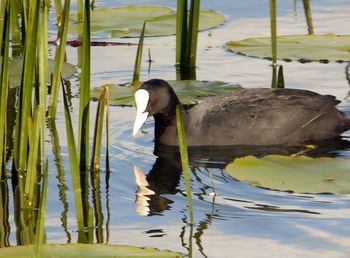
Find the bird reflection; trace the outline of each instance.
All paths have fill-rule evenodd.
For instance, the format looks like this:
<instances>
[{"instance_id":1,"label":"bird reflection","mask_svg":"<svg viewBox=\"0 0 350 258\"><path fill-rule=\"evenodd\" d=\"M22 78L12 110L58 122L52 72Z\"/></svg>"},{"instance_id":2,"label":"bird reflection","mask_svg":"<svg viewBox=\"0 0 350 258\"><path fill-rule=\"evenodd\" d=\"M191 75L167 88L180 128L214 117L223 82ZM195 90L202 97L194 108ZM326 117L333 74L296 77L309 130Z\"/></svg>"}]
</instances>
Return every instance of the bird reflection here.
<instances>
[{"instance_id":1,"label":"bird reflection","mask_svg":"<svg viewBox=\"0 0 350 258\"><path fill-rule=\"evenodd\" d=\"M180 191L176 188L178 187L182 171L182 167L178 147L173 147L161 145L156 145L154 151L157 158L152 168L146 176L139 167L134 166L134 170L136 181L138 188L136 192L136 211L141 215L146 216L159 215L166 210L170 209L173 202L164 196L164 194L175 194ZM350 142L345 140L337 140L335 141L325 141L315 144L296 147L292 146L251 146L209 147L189 147L188 149L190 166L194 169L199 168L214 168L223 169L236 158L251 155L259 157L270 154L287 155L304 155L312 157L337 156L336 150L344 150L350 148Z\"/></svg>"},{"instance_id":2,"label":"bird reflection","mask_svg":"<svg viewBox=\"0 0 350 258\"><path fill-rule=\"evenodd\" d=\"M138 166L134 166L134 172L138 189L136 193L136 210L140 215L149 216L159 214L165 210L169 210L173 202L165 197L161 196L163 194L174 194L178 192L177 187L179 183L182 170L181 163L179 160L168 159L163 157L158 157L147 177Z\"/></svg>"}]
</instances>

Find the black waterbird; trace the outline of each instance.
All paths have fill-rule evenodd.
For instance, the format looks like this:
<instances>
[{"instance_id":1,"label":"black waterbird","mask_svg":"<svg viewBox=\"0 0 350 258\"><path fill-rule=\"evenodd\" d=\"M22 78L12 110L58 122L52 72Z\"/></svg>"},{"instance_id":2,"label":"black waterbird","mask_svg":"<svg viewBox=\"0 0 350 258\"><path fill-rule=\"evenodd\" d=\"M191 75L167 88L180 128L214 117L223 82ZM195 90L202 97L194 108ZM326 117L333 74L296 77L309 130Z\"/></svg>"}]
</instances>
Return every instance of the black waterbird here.
<instances>
[{"instance_id":1,"label":"black waterbird","mask_svg":"<svg viewBox=\"0 0 350 258\"><path fill-rule=\"evenodd\" d=\"M350 119L335 107L340 101L330 95L322 95L311 91L298 89L259 88L255 89L245 89L235 90L231 93L208 98L191 108L183 111L183 116L188 146L219 146L252 145L256 146L275 145L300 146L309 143L340 138L342 133L350 127ZM152 79L143 83L135 94L137 112L133 130L134 137L149 116L153 116L155 120L155 143L170 146L178 146L178 139L176 131L176 107L180 102L173 89L166 81L158 79Z\"/></svg>"}]
</instances>

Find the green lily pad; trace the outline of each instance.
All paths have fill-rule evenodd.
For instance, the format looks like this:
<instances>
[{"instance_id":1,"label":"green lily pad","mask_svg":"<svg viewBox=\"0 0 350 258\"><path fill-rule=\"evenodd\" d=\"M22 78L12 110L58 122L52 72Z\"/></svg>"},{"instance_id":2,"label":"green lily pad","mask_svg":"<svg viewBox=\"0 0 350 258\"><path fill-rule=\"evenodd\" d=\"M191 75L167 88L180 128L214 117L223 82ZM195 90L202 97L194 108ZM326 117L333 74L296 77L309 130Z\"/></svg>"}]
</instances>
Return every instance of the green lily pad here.
<instances>
[{"instance_id":1,"label":"green lily pad","mask_svg":"<svg viewBox=\"0 0 350 258\"><path fill-rule=\"evenodd\" d=\"M323 35L303 35L281 36L277 37L277 58L288 61L297 61L306 62L310 61L331 62L337 62L350 61L350 35L343 35L339 36L334 34L327 34ZM271 58L271 41L270 37L260 37L258 38L250 38L239 41L230 41L226 44L225 48L233 52L239 53L244 55L261 58Z\"/></svg>"},{"instance_id":2,"label":"green lily pad","mask_svg":"<svg viewBox=\"0 0 350 258\"><path fill-rule=\"evenodd\" d=\"M174 80L168 82L174 89L182 104L187 105L196 104L200 99L205 97L218 95L227 92L242 88L236 84L232 84L219 81L206 81L186 80L182 80L178 81ZM111 105L134 105L134 94L138 87L130 86L130 84L119 85L117 84L109 84L92 90L91 95L93 99L98 99L102 91L105 86L109 86L110 94L110 100Z\"/></svg>"},{"instance_id":3,"label":"green lily pad","mask_svg":"<svg viewBox=\"0 0 350 258\"><path fill-rule=\"evenodd\" d=\"M22 72L23 66L23 58L17 58L10 60L9 67L9 73L11 85L12 87L16 87L20 85L21 81ZM76 69L74 65L68 63L64 63L63 66L62 70L62 74L63 78L67 78L73 75L76 71ZM55 62L54 60L49 60L48 65L48 79L50 78L50 74L54 72L54 68ZM0 58L0 63L1 61L1 56Z\"/></svg>"},{"instance_id":4,"label":"green lily pad","mask_svg":"<svg viewBox=\"0 0 350 258\"><path fill-rule=\"evenodd\" d=\"M87 258L91 257L95 258L102 257L106 258L111 257L159 257L170 258L181 257L183 256L179 253L168 251L159 250L154 248L141 248L130 246L117 245L97 244L66 244L62 245L58 244L43 244L40 253L40 257L50 258L57 257L63 258L65 257L74 258L78 258L82 257ZM33 257L33 253L34 249L32 245L26 246L19 246L0 248L0 257L8 257L29 258Z\"/></svg>"},{"instance_id":5,"label":"green lily pad","mask_svg":"<svg viewBox=\"0 0 350 258\"><path fill-rule=\"evenodd\" d=\"M102 8L91 11L91 32L95 33L99 32L105 36L118 37L139 37L141 33L143 23L146 21L146 25L145 36L162 36L175 34L176 30L176 12L172 9L168 7L150 6L126 6L128 7L106 8ZM199 29L202 30L209 29L220 25L225 22L225 16L215 11L201 10L200 15ZM81 25L77 23L77 14L75 13L71 15L72 24L69 29L69 33L76 34L83 31Z\"/></svg>"},{"instance_id":6,"label":"green lily pad","mask_svg":"<svg viewBox=\"0 0 350 258\"><path fill-rule=\"evenodd\" d=\"M346 194L350 193L350 160L342 158L312 158L304 156L293 156L269 155L260 159L252 156L245 157L236 159L225 168L226 172L235 178L240 181L247 182L252 185L277 190L298 192L301 193L323 193Z\"/></svg>"}]
</instances>

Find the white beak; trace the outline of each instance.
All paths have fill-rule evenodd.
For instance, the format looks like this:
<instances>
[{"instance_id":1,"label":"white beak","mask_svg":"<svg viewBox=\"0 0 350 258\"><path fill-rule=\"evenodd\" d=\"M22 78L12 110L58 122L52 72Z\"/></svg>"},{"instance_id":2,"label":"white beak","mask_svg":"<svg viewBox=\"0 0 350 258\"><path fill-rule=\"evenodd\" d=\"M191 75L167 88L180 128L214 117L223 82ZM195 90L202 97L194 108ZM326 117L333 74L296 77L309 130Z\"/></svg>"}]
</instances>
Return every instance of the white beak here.
<instances>
[{"instance_id":1,"label":"white beak","mask_svg":"<svg viewBox=\"0 0 350 258\"><path fill-rule=\"evenodd\" d=\"M134 95L136 107L136 116L133 129L133 136L135 136L138 132L146 120L148 116L149 112L145 112L146 109L148 104L149 98L149 94L146 90L142 89L140 89L136 91Z\"/></svg>"}]
</instances>

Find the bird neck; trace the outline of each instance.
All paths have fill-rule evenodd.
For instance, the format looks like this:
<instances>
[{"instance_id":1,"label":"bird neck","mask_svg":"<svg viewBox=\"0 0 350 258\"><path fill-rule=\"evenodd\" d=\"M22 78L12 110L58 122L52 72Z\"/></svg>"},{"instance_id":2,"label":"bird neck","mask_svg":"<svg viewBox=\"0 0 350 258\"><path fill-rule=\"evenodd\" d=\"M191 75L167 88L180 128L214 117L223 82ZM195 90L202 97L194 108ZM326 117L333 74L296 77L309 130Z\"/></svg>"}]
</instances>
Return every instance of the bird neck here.
<instances>
[{"instance_id":1,"label":"bird neck","mask_svg":"<svg viewBox=\"0 0 350 258\"><path fill-rule=\"evenodd\" d=\"M176 98L176 101L172 101L163 111L154 115L155 123L155 139L156 143L162 143L168 145L175 145L177 144L173 141L177 141L176 124L176 105L180 104L180 103Z\"/></svg>"},{"instance_id":2,"label":"bird neck","mask_svg":"<svg viewBox=\"0 0 350 258\"><path fill-rule=\"evenodd\" d=\"M176 134L176 113L174 112L170 113L164 114L158 114L154 115L155 123L155 136L156 142L157 142L166 135L167 135L172 131L174 131ZM170 136L173 137L175 136Z\"/></svg>"}]
</instances>

